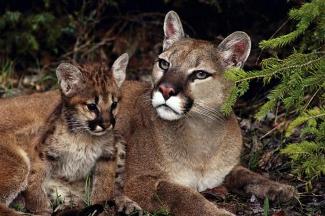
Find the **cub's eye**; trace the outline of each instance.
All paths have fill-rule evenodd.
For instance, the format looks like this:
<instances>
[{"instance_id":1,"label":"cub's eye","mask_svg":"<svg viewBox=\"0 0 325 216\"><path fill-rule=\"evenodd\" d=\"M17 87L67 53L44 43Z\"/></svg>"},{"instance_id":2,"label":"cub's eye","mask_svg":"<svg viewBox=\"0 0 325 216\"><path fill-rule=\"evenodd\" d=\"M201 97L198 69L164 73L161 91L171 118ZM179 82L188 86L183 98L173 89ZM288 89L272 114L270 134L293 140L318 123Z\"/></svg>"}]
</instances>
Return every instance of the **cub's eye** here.
<instances>
[{"instance_id":1,"label":"cub's eye","mask_svg":"<svg viewBox=\"0 0 325 216\"><path fill-rule=\"evenodd\" d=\"M87 104L87 107L89 111L93 111L97 110L97 105L94 103L90 103L92 104Z\"/></svg>"},{"instance_id":2,"label":"cub's eye","mask_svg":"<svg viewBox=\"0 0 325 216\"><path fill-rule=\"evenodd\" d=\"M118 102L114 101L113 102L111 106L111 110L114 110L117 106Z\"/></svg>"},{"instance_id":3,"label":"cub's eye","mask_svg":"<svg viewBox=\"0 0 325 216\"><path fill-rule=\"evenodd\" d=\"M163 59L159 59L158 62L158 64L161 69L166 71L166 69L167 71L170 65L168 62Z\"/></svg>"},{"instance_id":4,"label":"cub's eye","mask_svg":"<svg viewBox=\"0 0 325 216\"><path fill-rule=\"evenodd\" d=\"M211 76L211 74L207 72L202 70L197 70L199 71L196 71L193 73L194 77L193 75L193 80L196 79L201 79L199 80L205 79Z\"/></svg>"}]
</instances>

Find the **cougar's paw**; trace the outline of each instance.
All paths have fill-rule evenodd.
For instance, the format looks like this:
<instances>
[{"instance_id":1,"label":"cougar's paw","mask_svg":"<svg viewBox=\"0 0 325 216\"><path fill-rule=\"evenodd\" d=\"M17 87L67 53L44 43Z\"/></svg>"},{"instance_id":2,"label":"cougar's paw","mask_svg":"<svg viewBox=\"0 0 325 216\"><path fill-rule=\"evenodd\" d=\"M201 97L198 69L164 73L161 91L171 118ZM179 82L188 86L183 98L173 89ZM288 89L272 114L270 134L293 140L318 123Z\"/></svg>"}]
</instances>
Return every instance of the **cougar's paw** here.
<instances>
[{"instance_id":1,"label":"cougar's paw","mask_svg":"<svg viewBox=\"0 0 325 216\"><path fill-rule=\"evenodd\" d=\"M260 198L263 198L268 197L270 200L275 201L280 201L285 202L297 196L297 192L295 188L292 186L275 182L267 182L264 184L253 185L249 185L246 187L246 191L255 195Z\"/></svg>"},{"instance_id":2,"label":"cougar's paw","mask_svg":"<svg viewBox=\"0 0 325 216\"><path fill-rule=\"evenodd\" d=\"M143 212L140 206L135 202L126 196L122 195L115 198L115 203L118 209L118 212L122 212L128 215L134 212L138 212L139 215L142 215L143 213Z\"/></svg>"}]
</instances>

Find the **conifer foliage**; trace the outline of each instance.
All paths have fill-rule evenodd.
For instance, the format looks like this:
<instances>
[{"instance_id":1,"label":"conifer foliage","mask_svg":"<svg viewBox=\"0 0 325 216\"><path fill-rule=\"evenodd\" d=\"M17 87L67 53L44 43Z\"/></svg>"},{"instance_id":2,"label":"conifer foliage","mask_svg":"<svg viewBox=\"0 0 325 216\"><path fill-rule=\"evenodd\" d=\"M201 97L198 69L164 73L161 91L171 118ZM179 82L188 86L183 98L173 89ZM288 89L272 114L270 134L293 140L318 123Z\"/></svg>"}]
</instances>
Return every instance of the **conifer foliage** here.
<instances>
[{"instance_id":1,"label":"conifer foliage","mask_svg":"<svg viewBox=\"0 0 325 216\"><path fill-rule=\"evenodd\" d=\"M294 30L288 34L260 42L260 48L277 50L283 48L292 49L291 54L284 58L280 58L276 56L262 60L262 70L245 72L244 70L236 68L226 72L226 78L234 81L236 85L232 90L230 97L223 107L223 111L227 114L238 97L244 94L249 89L249 81L256 79L262 79L265 84L269 83L276 79L279 83L267 94L267 100L260 108L255 117L261 121L268 113L274 111L275 107L280 104L284 107L287 113L293 113L296 117L288 126L286 134L288 138L294 134L301 134L297 142L288 144L281 152L289 156L292 160L294 172L310 180L321 175L325 175L325 106L324 102L325 96L325 52L324 48L325 34L325 2L322 0L313 0L304 4L298 9L292 9L289 13L289 17L296 25Z\"/></svg>"}]
</instances>

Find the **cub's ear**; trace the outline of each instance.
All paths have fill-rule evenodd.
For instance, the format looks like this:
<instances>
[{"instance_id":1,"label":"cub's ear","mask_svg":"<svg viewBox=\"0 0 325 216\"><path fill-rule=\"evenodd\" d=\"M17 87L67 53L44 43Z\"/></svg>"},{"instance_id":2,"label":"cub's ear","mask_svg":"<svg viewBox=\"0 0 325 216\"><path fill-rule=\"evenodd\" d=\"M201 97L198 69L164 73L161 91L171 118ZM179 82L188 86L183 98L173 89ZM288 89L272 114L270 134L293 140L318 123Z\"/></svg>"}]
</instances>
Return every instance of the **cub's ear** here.
<instances>
[{"instance_id":1,"label":"cub's ear","mask_svg":"<svg viewBox=\"0 0 325 216\"><path fill-rule=\"evenodd\" d=\"M75 66L69 63L62 63L56 68L56 73L60 87L61 90L65 96L70 97L72 96L82 88L84 84L81 71Z\"/></svg>"},{"instance_id":2,"label":"cub's ear","mask_svg":"<svg viewBox=\"0 0 325 216\"><path fill-rule=\"evenodd\" d=\"M117 58L113 64L112 69L113 76L118 87L120 87L123 83L126 77L126 69L128 64L129 58L128 54L127 53L123 53L118 59Z\"/></svg>"},{"instance_id":3,"label":"cub's ear","mask_svg":"<svg viewBox=\"0 0 325 216\"><path fill-rule=\"evenodd\" d=\"M164 24L164 33L163 50L167 49L169 47L174 43L184 37L185 34L184 33L183 27L179 17L177 13L173 11L169 11L166 15L165 17Z\"/></svg>"},{"instance_id":4,"label":"cub's ear","mask_svg":"<svg viewBox=\"0 0 325 216\"><path fill-rule=\"evenodd\" d=\"M251 41L249 36L244 32L240 31L236 31L224 39L218 46L218 51L219 51L224 63L226 68L233 67L243 67L244 64L248 57L250 53L251 47Z\"/></svg>"}]
</instances>

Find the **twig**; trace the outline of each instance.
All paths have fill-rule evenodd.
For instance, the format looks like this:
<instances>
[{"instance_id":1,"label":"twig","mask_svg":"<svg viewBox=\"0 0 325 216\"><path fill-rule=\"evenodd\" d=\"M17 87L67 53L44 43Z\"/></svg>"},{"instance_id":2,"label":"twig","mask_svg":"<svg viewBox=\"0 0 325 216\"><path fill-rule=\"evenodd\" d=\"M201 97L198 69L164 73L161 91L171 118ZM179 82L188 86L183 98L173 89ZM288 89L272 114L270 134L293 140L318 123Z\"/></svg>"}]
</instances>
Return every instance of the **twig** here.
<instances>
[{"instance_id":1,"label":"twig","mask_svg":"<svg viewBox=\"0 0 325 216\"><path fill-rule=\"evenodd\" d=\"M305 106L304 105L303 111L304 113L311 102L317 94L321 88L322 87L318 88L314 94L312 96Z\"/></svg>"},{"instance_id":2,"label":"twig","mask_svg":"<svg viewBox=\"0 0 325 216\"><path fill-rule=\"evenodd\" d=\"M99 42L95 44L90 48L87 51L83 52L82 57L92 52L102 46L106 44L111 41L115 40L116 38L117 37L112 37L110 38L106 38Z\"/></svg>"},{"instance_id":3,"label":"twig","mask_svg":"<svg viewBox=\"0 0 325 216\"><path fill-rule=\"evenodd\" d=\"M303 67L309 65L322 59L323 58L325 57L323 55L322 57L312 60L303 64L297 65L293 65L281 68L280 69L273 72L272 72L271 76L273 76L273 75L278 73L284 70L296 68ZM235 81L235 83L242 82L242 81L254 79L259 78L265 77L265 75L261 74L260 75L256 75L251 77L248 77ZM270 76L269 74L266 76Z\"/></svg>"},{"instance_id":4,"label":"twig","mask_svg":"<svg viewBox=\"0 0 325 216\"><path fill-rule=\"evenodd\" d=\"M284 26L288 23L289 19L286 20L286 21L282 23L278 29L273 33L269 39L272 39ZM264 50L265 49L261 49L261 50L257 59L255 63L256 64L257 64Z\"/></svg>"},{"instance_id":5,"label":"twig","mask_svg":"<svg viewBox=\"0 0 325 216\"><path fill-rule=\"evenodd\" d=\"M276 126L269 131L260 138L261 139L262 139L274 132L274 131L278 129L286 123L284 122L282 122Z\"/></svg>"}]
</instances>

